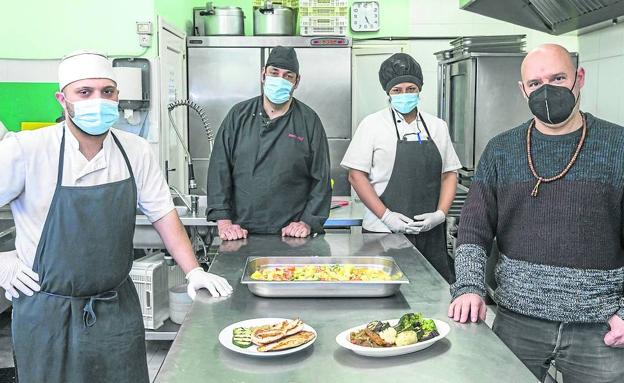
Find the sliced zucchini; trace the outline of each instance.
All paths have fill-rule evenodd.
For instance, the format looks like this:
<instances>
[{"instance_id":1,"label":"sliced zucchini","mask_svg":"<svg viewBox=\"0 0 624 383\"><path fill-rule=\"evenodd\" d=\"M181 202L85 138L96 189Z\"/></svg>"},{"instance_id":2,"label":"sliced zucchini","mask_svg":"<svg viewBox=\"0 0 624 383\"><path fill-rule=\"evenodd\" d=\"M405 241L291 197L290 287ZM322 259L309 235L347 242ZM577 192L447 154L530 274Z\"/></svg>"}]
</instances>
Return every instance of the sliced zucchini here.
<instances>
[{"instance_id":1,"label":"sliced zucchini","mask_svg":"<svg viewBox=\"0 0 624 383\"><path fill-rule=\"evenodd\" d=\"M238 347L243 348L247 348L252 345L251 336L251 329L247 328L240 327L234 329L233 332L232 343Z\"/></svg>"}]
</instances>

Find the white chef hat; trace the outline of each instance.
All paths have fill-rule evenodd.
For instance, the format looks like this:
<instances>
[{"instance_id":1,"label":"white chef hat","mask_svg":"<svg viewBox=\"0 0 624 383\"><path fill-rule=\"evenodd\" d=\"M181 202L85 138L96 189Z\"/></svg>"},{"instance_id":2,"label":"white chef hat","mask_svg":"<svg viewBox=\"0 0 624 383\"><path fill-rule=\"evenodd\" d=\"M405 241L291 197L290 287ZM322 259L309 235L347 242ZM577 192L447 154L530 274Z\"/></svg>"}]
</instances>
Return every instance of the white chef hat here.
<instances>
[{"instance_id":1,"label":"white chef hat","mask_svg":"<svg viewBox=\"0 0 624 383\"><path fill-rule=\"evenodd\" d=\"M116 81L114 75L112 64L105 55L93 51L83 50L77 50L63 57L59 65L58 75L60 91L69 84L78 80L94 78L107 78Z\"/></svg>"}]
</instances>

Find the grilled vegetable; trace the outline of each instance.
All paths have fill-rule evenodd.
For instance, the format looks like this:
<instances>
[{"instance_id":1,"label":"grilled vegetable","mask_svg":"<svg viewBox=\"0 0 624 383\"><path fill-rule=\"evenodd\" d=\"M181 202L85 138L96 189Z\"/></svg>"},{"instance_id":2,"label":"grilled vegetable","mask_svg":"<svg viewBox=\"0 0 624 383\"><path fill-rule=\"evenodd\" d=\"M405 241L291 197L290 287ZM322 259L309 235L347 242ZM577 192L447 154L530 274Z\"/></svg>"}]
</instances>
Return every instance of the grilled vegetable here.
<instances>
[{"instance_id":1,"label":"grilled vegetable","mask_svg":"<svg viewBox=\"0 0 624 383\"><path fill-rule=\"evenodd\" d=\"M367 328L372 331L375 331L375 328L382 322L375 320L373 321L372 321L367 324Z\"/></svg>"},{"instance_id":2,"label":"grilled vegetable","mask_svg":"<svg viewBox=\"0 0 624 383\"><path fill-rule=\"evenodd\" d=\"M232 343L238 347L243 348L247 348L252 345L251 334L251 329L247 328L239 327L234 329L233 330L233 334Z\"/></svg>"},{"instance_id":3,"label":"grilled vegetable","mask_svg":"<svg viewBox=\"0 0 624 383\"><path fill-rule=\"evenodd\" d=\"M378 346L384 347L388 347L392 346L392 343L385 342L385 340L377 333L366 328L367 329L364 329L366 335L372 342Z\"/></svg>"},{"instance_id":4,"label":"grilled vegetable","mask_svg":"<svg viewBox=\"0 0 624 383\"><path fill-rule=\"evenodd\" d=\"M378 333L386 329L390 326L388 322L383 322L375 320L375 321L370 322L366 327L370 330Z\"/></svg>"}]
</instances>

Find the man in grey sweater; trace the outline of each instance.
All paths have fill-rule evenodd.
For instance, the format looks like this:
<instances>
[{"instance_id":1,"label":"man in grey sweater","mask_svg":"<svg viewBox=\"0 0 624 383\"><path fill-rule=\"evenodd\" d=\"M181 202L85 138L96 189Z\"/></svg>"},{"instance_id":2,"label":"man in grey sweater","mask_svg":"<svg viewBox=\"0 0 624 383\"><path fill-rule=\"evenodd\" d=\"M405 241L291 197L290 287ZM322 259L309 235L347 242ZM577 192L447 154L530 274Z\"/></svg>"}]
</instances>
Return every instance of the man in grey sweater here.
<instances>
[{"instance_id":1,"label":"man in grey sweater","mask_svg":"<svg viewBox=\"0 0 624 383\"><path fill-rule=\"evenodd\" d=\"M453 320L463 323L485 319L485 264L495 236L502 255L496 269L497 288L493 297L499 307L492 329L538 378L543 380L553 360L567 383L624 382L624 204L624 128L579 111L580 91L584 84L585 71L575 68L569 53L561 46L549 44L538 47L527 55L522 65L520 89L527 98L533 119L492 139L483 153L461 215L456 258L457 282L451 286L452 301L448 314Z\"/></svg>"}]
</instances>

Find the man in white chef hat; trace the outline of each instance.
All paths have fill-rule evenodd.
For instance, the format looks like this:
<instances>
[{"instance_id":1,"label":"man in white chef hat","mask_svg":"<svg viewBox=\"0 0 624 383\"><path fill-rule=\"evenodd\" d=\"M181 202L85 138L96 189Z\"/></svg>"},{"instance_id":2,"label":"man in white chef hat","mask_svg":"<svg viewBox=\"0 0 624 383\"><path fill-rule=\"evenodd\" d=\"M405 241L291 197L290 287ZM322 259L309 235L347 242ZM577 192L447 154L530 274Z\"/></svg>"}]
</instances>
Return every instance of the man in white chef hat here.
<instances>
[{"instance_id":1,"label":"man in white chef hat","mask_svg":"<svg viewBox=\"0 0 624 383\"><path fill-rule=\"evenodd\" d=\"M199 266L188 238L174 208L169 190L158 164L151 154L149 144L140 137L110 127L118 120L118 92L111 63L103 54L87 51L77 51L63 58L59 66L59 91L54 95L64 110L65 122L35 131L12 134L0 142L0 206L10 204L16 227L16 251L0 253L0 284L14 304L12 328L17 370L20 382L64 383L69 382L148 382L143 321L138 297L129 275L133 260L133 237L137 205L150 220L165 244L186 275L189 294L194 298L197 289L206 288L214 296L229 295L233 290L225 279L206 272Z\"/></svg>"}]
</instances>

